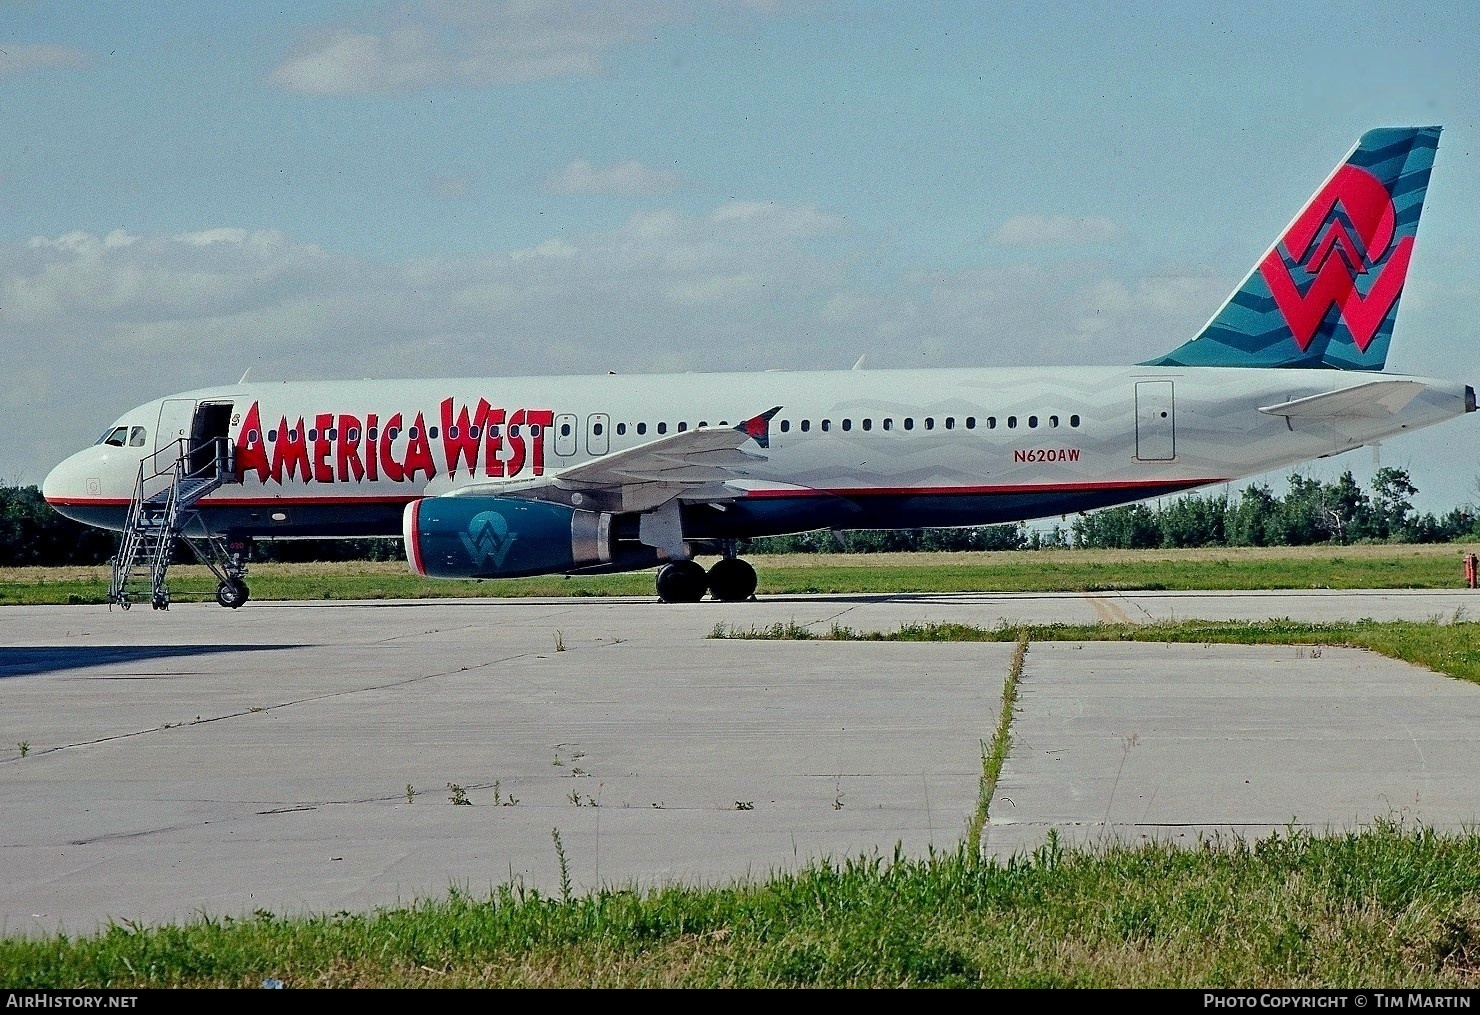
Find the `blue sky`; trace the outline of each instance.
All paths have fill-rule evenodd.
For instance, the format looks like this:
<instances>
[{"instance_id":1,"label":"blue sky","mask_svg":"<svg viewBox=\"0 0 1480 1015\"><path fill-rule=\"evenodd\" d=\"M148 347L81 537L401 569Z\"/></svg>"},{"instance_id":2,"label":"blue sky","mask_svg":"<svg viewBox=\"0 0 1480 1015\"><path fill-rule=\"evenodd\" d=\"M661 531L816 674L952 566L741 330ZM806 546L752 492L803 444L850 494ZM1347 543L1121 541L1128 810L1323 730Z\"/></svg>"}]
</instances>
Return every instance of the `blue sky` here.
<instances>
[{"instance_id":1,"label":"blue sky","mask_svg":"<svg viewBox=\"0 0 1480 1015\"><path fill-rule=\"evenodd\" d=\"M31 483L128 407L175 390L235 380L249 366L257 379L847 367L863 353L875 367L1135 362L1168 350L1197 331L1359 134L1370 126L1439 123L1445 128L1388 368L1479 381L1480 249L1472 229L1480 198L1480 9L1471 4L1148 5L755 3L412 2L396 3L0 4L0 347L8 376L0 390L0 479ZM1428 510L1479 498L1467 419L1384 445L1381 464L1409 466ZM1370 474L1374 456L1363 450L1310 471Z\"/></svg>"}]
</instances>

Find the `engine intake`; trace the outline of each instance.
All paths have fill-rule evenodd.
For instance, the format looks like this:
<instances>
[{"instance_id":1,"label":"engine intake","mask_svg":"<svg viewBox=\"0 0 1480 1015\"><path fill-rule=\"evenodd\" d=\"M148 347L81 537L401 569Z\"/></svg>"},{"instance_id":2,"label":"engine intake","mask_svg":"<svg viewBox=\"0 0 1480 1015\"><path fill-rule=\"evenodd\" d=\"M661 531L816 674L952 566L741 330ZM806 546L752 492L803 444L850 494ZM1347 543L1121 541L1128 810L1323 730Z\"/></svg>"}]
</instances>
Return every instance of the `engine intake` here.
<instances>
[{"instance_id":1,"label":"engine intake","mask_svg":"<svg viewBox=\"0 0 1480 1015\"><path fill-rule=\"evenodd\" d=\"M607 563L612 559L611 514L580 510L564 505L512 498L434 497L410 502L402 517L407 558L414 573L428 577L458 579L503 578L555 573Z\"/></svg>"}]
</instances>

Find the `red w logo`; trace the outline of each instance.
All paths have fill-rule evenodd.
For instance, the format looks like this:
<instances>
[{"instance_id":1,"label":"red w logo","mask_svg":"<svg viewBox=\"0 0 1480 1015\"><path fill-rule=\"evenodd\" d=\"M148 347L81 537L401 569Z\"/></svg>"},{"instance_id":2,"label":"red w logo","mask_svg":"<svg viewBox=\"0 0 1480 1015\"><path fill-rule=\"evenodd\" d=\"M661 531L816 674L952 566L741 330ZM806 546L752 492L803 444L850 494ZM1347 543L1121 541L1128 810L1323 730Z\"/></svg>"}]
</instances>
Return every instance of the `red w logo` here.
<instances>
[{"instance_id":1,"label":"red w logo","mask_svg":"<svg viewBox=\"0 0 1480 1015\"><path fill-rule=\"evenodd\" d=\"M1415 240L1411 234L1392 246L1396 211L1385 187L1367 170L1344 164L1297 218L1284 237L1260 264L1259 270L1302 351L1308 347L1331 305L1337 307L1359 350L1365 352L1381 324L1401 293ZM1302 295L1290 270L1296 264L1314 278ZM1357 288L1357 277L1374 270L1378 271L1365 295Z\"/></svg>"}]
</instances>

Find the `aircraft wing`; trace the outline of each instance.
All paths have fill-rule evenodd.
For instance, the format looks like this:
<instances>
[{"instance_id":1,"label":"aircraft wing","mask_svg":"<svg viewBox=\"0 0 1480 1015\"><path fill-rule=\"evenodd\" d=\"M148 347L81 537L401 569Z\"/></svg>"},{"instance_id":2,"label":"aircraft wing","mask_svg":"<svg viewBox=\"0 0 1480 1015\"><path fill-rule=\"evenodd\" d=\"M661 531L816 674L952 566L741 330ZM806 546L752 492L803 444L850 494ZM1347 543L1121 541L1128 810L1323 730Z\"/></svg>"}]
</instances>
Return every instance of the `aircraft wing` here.
<instances>
[{"instance_id":1,"label":"aircraft wing","mask_svg":"<svg viewBox=\"0 0 1480 1015\"><path fill-rule=\"evenodd\" d=\"M1258 408L1261 413L1314 420L1338 422L1344 419L1378 419L1398 413L1426 387L1421 382L1405 380L1372 381L1333 392L1299 398L1286 402Z\"/></svg>"},{"instance_id":2,"label":"aircraft wing","mask_svg":"<svg viewBox=\"0 0 1480 1015\"><path fill-rule=\"evenodd\" d=\"M464 484L446 492L450 496L506 496L562 502L597 510L629 512L649 510L675 499L710 501L733 500L740 493L723 485L726 481L745 477L748 467L767 459L764 451L769 448L769 422L782 408L778 406L735 426L703 427L668 435L638 446L595 458L534 480L489 481Z\"/></svg>"}]
</instances>

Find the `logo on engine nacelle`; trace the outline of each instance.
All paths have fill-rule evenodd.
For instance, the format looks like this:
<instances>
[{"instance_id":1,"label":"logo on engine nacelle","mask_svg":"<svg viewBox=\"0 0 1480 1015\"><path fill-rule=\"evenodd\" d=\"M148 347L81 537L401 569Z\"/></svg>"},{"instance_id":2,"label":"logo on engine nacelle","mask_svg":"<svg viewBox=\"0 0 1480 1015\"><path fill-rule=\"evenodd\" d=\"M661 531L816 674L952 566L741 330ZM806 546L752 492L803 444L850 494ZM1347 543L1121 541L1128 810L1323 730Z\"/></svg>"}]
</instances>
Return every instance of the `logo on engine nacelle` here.
<instances>
[{"instance_id":1,"label":"logo on engine nacelle","mask_svg":"<svg viewBox=\"0 0 1480 1015\"><path fill-rule=\"evenodd\" d=\"M495 569L502 568L511 547L517 536L510 534L507 521L502 514L495 511L485 511L471 517L466 531L459 536L474 566L483 567L491 561Z\"/></svg>"}]
</instances>

